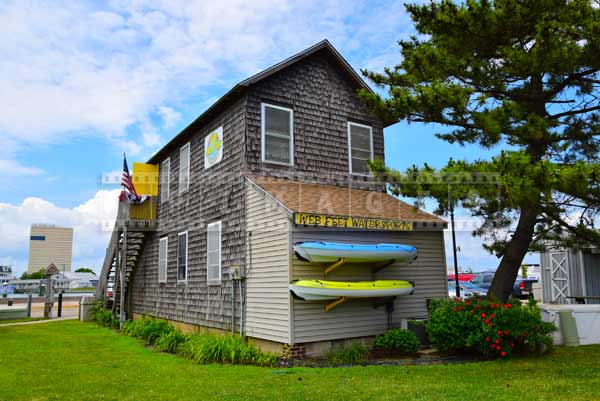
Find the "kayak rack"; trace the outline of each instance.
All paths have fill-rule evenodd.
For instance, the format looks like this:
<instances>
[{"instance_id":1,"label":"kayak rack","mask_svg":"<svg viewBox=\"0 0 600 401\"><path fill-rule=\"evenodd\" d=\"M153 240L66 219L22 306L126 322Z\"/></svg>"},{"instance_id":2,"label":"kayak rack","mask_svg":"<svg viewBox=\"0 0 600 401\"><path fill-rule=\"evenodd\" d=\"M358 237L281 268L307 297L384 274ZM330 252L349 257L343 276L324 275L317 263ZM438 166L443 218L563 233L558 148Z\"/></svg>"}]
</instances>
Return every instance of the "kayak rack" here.
<instances>
[{"instance_id":1,"label":"kayak rack","mask_svg":"<svg viewBox=\"0 0 600 401\"><path fill-rule=\"evenodd\" d=\"M346 263L346 259L344 258L340 258L340 259L332 264L325 268L324 273L326 275L337 269Z\"/></svg>"},{"instance_id":2,"label":"kayak rack","mask_svg":"<svg viewBox=\"0 0 600 401\"><path fill-rule=\"evenodd\" d=\"M347 263L347 259L341 257L340 259L326 267L324 271L325 276L341 267ZM392 259L375 265L372 268L372 274L376 273L388 266L396 262Z\"/></svg>"},{"instance_id":3,"label":"kayak rack","mask_svg":"<svg viewBox=\"0 0 600 401\"><path fill-rule=\"evenodd\" d=\"M376 309L381 306L385 306L388 314L388 325L391 329L391 321L390 323L391 318L390 314L394 309L394 301L396 298L394 295L393 297L373 298L373 308ZM348 297L340 297L336 299L326 303L324 308L326 313L330 311L336 307L348 301Z\"/></svg>"},{"instance_id":4,"label":"kayak rack","mask_svg":"<svg viewBox=\"0 0 600 401\"><path fill-rule=\"evenodd\" d=\"M338 298L325 304L325 312L328 312L337 306L347 301L347 297L342 297Z\"/></svg>"}]
</instances>

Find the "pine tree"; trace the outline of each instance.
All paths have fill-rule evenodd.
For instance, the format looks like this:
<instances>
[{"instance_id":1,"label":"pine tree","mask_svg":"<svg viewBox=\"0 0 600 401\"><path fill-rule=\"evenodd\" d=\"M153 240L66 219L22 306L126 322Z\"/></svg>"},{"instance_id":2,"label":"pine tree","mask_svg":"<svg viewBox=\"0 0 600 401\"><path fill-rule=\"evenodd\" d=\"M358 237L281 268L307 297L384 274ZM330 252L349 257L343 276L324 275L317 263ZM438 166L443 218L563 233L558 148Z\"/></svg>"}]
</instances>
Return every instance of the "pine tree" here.
<instances>
[{"instance_id":1,"label":"pine tree","mask_svg":"<svg viewBox=\"0 0 600 401\"><path fill-rule=\"evenodd\" d=\"M500 145L504 150L491 159L472 162L451 160L440 170L425 165L400 172L389 169L380 161L372 162L372 170L383 178L388 178L395 193L407 196L427 196L437 199L440 213L460 204L483 222L474 233L487 239L485 247L501 259L490 289L490 297L503 300L508 298L524 257L528 251L542 249L549 241L566 246L600 245L600 236L593 226L600 210L599 163L600 137L600 1L518 0L478 1L470 0L457 4L447 1L422 5L406 5L419 35L399 42L402 58L402 63L381 73L362 71L368 78L387 92L386 97L361 91L361 96L388 124L399 121L435 123L451 128L450 132L435 134L442 140L458 145L475 144L488 149ZM481 185L472 181L474 177L500 177L498 185Z\"/></svg>"}]
</instances>

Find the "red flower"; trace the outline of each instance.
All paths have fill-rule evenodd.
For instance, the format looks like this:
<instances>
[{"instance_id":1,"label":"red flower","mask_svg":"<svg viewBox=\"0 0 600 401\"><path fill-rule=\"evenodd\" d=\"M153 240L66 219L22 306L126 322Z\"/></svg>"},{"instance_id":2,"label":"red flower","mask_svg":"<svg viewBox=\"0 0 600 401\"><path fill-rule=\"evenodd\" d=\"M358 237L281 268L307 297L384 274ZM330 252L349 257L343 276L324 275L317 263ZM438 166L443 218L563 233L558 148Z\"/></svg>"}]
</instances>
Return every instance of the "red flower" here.
<instances>
[{"instance_id":1,"label":"red flower","mask_svg":"<svg viewBox=\"0 0 600 401\"><path fill-rule=\"evenodd\" d=\"M507 329L506 331L505 329L504 334L508 336L509 335L509 331Z\"/></svg>"},{"instance_id":2,"label":"red flower","mask_svg":"<svg viewBox=\"0 0 600 401\"><path fill-rule=\"evenodd\" d=\"M502 348L498 345L496 345L496 349L499 350Z\"/></svg>"},{"instance_id":3,"label":"red flower","mask_svg":"<svg viewBox=\"0 0 600 401\"><path fill-rule=\"evenodd\" d=\"M490 342L491 341L490 337L486 337L485 340L486 342Z\"/></svg>"},{"instance_id":4,"label":"red flower","mask_svg":"<svg viewBox=\"0 0 600 401\"><path fill-rule=\"evenodd\" d=\"M508 309L511 308L511 304L508 303L503 306Z\"/></svg>"},{"instance_id":5,"label":"red flower","mask_svg":"<svg viewBox=\"0 0 600 401\"><path fill-rule=\"evenodd\" d=\"M505 357L506 356L506 352L504 351L503 351L500 353L501 357Z\"/></svg>"},{"instance_id":6,"label":"red flower","mask_svg":"<svg viewBox=\"0 0 600 401\"><path fill-rule=\"evenodd\" d=\"M496 308L498 308L498 309L502 306L499 304L500 303L496 304Z\"/></svg>"},{"instance_id":7,"label":"red flower","mask_svg":"<svg viewBox=\"0 0 600 401\"><path fill-rule=\"evenodd\" d=\"M477 302L481 302L481 298L477 298Z\"/></svg>"},{"instance_id":8,"label":"red flower","mask_svg":"<svg viewBox=\"0 0 600 401\"><path fill-rule=\"evenodd\" d=\"M493 309L494 308L494 304L490 304L490 308Z\"/></svg>"},{"instance_id":9,"label":"red flower","mask_svg":"<svg viewBox=\"0 0 600 401\"><path fill-rule=\"evenodd\" d=\"M484 318L486 317L486 314L485 313L481 313L481 317Z\"/></svg>"},{"instance_id":10,"label":"red flower","mask_svg":"<svg viewBox=\"0 0 600 401\"><path fill-rule=\"evenodd\" d=\"M499 339L498 338L495 342L496 344L500 344L501 340Z\"/></svg>"},{"instance_id":11,"label":"red flower","mask_svg":"<svg viewBox=\"0 0 600 401\"><path fill-rule=\"evenodd\" d=\"M491 349L495 349L497 347L493 344L491 344L490 347Z\"/></svg>"},{"instance_id":12,"label":"red flower","mask_svg":"<svg viewBox=\"0 0 600 401\"><path fill-rule=\"evenodd\" d=\"M475 305L475 309L480 309L480 306L479 305Z\"/></svg>"},{"instance_id":13,"label":"red flower","mask_svg":"<svg viewBox=\"0 0 600 401\"><path fill-rule=\"evenodd\" d=\"M453 307L452 311L455 312L457 311L457 308L455 307Z\"/></svg>"},{"instance_id":14,"label":"red flower","mask_svg":"<svg viewBox=\"0 0 600 401\"><path fill-rule=\"evenodd\" d=\"M467 300L465 303L466 306L469 306L470 304L469 300L468 302Z\"/></svg>"},{"instance_id":15,"label":"red flower","mask_svg":"<svg viewBox=\"0 0 600 401\"><path fill-rule=\"evenodd\" d=\"M458 310L463 310L462 306L460 306L459 305Z\"/></svg>"},{"instance_id":16,"label":"red flower","mask_svg":"<svg viewBox=\"0 0 600 401\"><path fill-rule=\"evenodd\" d=\"M484 323L485 322L487 324L491 323L490 322L490 320L489 319L485 319Z\"/></svg>"},{"instance_id":17,"label":"red flower","mask_svg":"<svg viewBox=\"0 0 600 401\"><path fill-rule=\"evenodd\" d=\"M498 330L498 334L501 335L503 334L502 330Z\"/></svg>"},{"instance_id":18,"label":"red flower","mask_svg":"<svg viewBox=\"0 0 600 401\"><path fill-rule=\"evenodd\" d=\"M491 318L495 318L495 314L491 314L490 317Z\"/></svg>"}]
</instances>

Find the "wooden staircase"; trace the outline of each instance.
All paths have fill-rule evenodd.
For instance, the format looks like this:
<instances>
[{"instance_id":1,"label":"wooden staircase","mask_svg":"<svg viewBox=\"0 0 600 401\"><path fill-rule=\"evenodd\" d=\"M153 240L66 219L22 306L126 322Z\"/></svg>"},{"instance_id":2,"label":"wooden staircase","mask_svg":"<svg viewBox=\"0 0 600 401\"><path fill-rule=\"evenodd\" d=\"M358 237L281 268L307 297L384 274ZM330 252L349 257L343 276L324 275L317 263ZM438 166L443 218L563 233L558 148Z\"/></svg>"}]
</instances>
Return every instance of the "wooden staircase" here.
<instances>
[{"instance_id":1,"label":"wooden staircase","mask_svg":"<svg viewBox=\"0 0 600 401\"><path fill-rule=\"evenodd\" d=\"M156 228L156 198L151 197L141 204L131 204L126 201L120 201L117 217L107 249L96 292L96 299L103 302L105 306L111 308L114 316L119 318L120 324L125 321L131 309L130 300L132 277L139 263L146 239ZM108 294L112 284L112 297Z\"/></svg>"}]
</instances>

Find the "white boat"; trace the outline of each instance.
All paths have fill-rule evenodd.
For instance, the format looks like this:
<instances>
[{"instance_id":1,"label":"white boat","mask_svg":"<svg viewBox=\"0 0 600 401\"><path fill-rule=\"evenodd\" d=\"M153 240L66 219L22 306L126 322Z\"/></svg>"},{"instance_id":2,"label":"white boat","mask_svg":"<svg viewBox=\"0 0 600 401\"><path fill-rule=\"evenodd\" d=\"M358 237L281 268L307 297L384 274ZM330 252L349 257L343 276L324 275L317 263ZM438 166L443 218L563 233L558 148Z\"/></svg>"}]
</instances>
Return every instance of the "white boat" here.
<instances>
[{"instance_id":1,"label":"white boat","mask_svg":"<svg viewBox=\"0 0 600 401\"><path fill-rule=\"evenodd\" d=\"M348 263L359 262L379 262L383 261L408 262L417 258L417 249L413 246L398 244L385 243L375 244L356 244L324 242L299 242L294 245L294 252L300 260L312 262L333 262L343 259Z\"/></svg>"},{"instance_id":2,"label":"white boat","mask_svg":"<svg viewBox=\"0 0 600 401\"><path fill-rule=\"evenodd\" d=\"M374 298L404 296L414 293L414 287L411 282L400 280L385 280L354 282L345 282L318 280L296 280L289 284L289 288L295 298L307 301L332 300L344 297L349 298Z\"/></svg>"}]
</instances>

